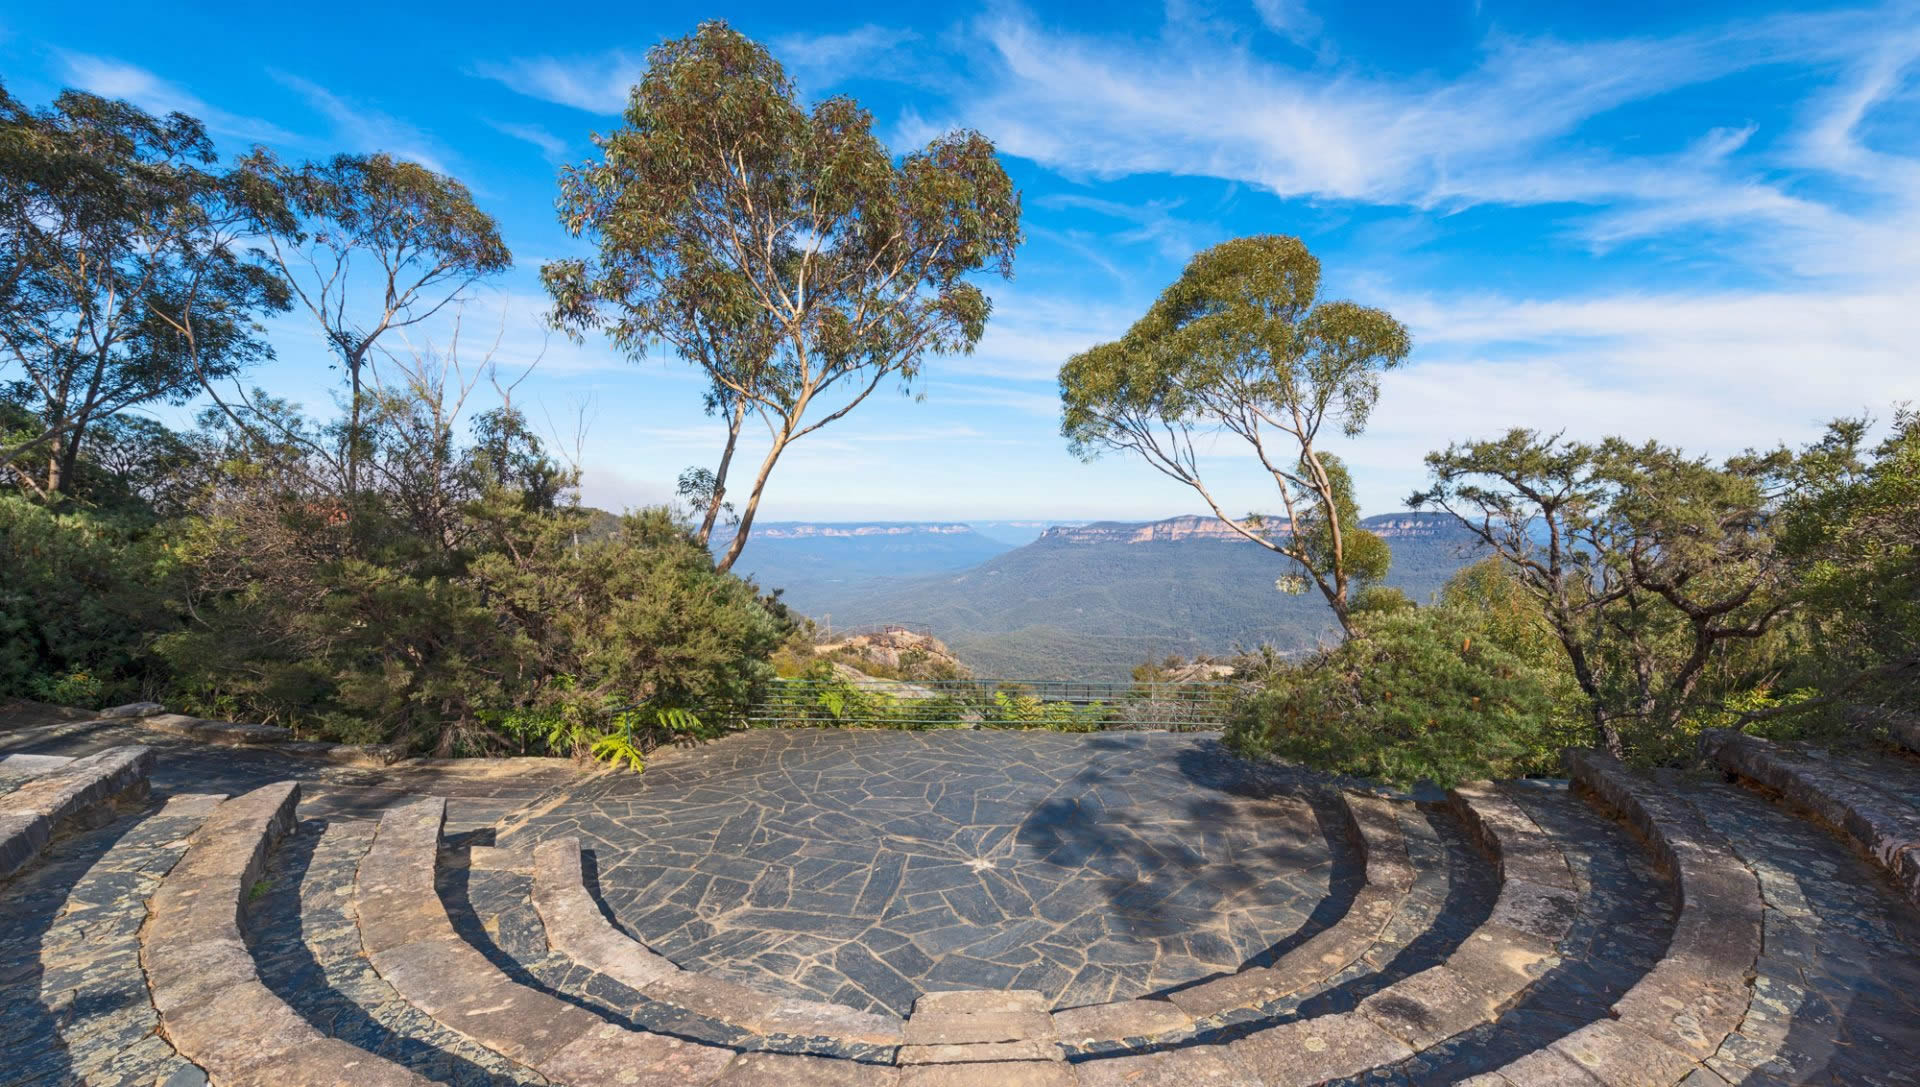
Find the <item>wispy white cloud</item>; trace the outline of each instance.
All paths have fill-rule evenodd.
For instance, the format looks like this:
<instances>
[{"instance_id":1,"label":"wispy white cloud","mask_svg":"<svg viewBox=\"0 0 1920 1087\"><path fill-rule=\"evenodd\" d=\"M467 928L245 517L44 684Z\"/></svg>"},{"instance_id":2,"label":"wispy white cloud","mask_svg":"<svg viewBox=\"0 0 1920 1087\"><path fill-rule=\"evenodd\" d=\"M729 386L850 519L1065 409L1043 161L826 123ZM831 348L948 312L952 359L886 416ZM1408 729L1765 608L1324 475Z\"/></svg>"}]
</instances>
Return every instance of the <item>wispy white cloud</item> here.
<instances>
[{"instance_id":1,"label":"wispy white cloud","mask_svg":"<svg viewBox=\"0 0 1920 1087\"><path fill-rule=\"evenodd\" d=\"M1253 7L1266 28L1300 45L1307 45L1319 36L1322 26L1321 19L1310 11L1305 0L1253 0Z\"/></svg>"},{"instance_id":2,"label":"wispy white cloud","mask_svg":"<svg viewBox=\"0 0 1920 1087\"><path fill-rule=\"evenodd\" d=\"M918 40L920 35L910 30L869 24L846 31L827 33L794 33L772 38L769 46L774 55L803 86L820 89L850 78L897 78L914 67L913 61L900 53L901 46Z\"/></svg>"},{"instance_id":3,"label":"wispy white cloud","mask_svg":"<svg viewBox=\"0 0 1920 1087\"><path fill-rule=\"evenodd\" d=\"M472 69L475 75L500 82L519 94L600 114L617 115L625 112L630 90L645 70L645 56L618 49L596 55L569 58L531 57L479 62Z\"/></svg>"},{"instance_id":4,"label":"wispy white cloud","mask_svg":"<svg viewBox=\"0 0 1920 1087\"><path fill-rule=\"evenodd\" d=\"M1096 344L1119 337L1138 314L1113 303L1089 301L1064 295L1039 295L1008 289L994 292L994 310L985 334L973 355L944 357L930 364L943 374L1030 381L1051 381L1069 356Z\"/></svg>"},{"instance_id":5,"label":"wispy white cloud","mask_svg":"<svg viewBox=\"0 0 1920 1087\"><path fill-rule=\"evenodd\" d=\"M1173 213L1185 203L1179 199L1151 200L1141 204L1129 204L1076 193L1056 193L1041 197L1034 203L1049 209L1079 209L1133 224L1130 228L1104 235L1107 242L1125 244L1150 244L1168 259L1182 262L1222 231L1216 224L1181 218Z\"/></svg>"},{"instance_id":6,"label":"wispy white cloud","mask_svg":"<svg viewBox=\"0 0 1920 1087\"><path fill-rule=\"evenodd\" d=\"M78 88L104 97L125 100L153 114L180 112L202 120L211 133L243 140L285 144L297 142L297 137L267 120L229 112L215 107L180 86L138 66L107 57L58 50L54 53L65 79Z\"/></svg>"},{"instance_id":7,"label":"wispy white cloud","mask_svg":"<svg viewBox=\"0 0 1920 1087\"><path fill-rule=\"evenodd\" d=\"M304 77L280 70L269 70L274 79L297 94L316 112L330 121L333 145L363 152L384 152L419 164L440 173L452 173L453 156L435 136L425 130L373 107L351 101Z\"/></svg>"},{"instance_id":8,"label":"wispy white cloud","mask_svg":"<svg viewBox=\"0 0 1920 1087\"><path fill-rule=\"evenodd\" d=\"M1390 76L1349 66L1300 68L1266 59L1238 35L1207 32L1205 23L1183 23L1159 40L1107 38L1045 28L1017 10L988 15L973 26L977 77L964 93L954 94L946 112L908 126L915 137L962 122L992 133L1002 149L1074 176L1100 178L1144 174L1208 176L1257 185L1281 196L1444 209L1478 205L1586 204L1612 211L1651 210L1643 217L1616 214L1594 225L1596 241L1617 242L1633 231L1736 220L1792 220L1814 214L1789 185L1758 169L1730 162L1745 145L1742 123L1706 134L1695 148L1678 154L1634 155L1582 145L1582 125L1623 106L1737 73L1779 66L1830 69L1868 51L1885 58L1875 71L1892 80L1912 59L1920 9L1900 4L1886 9L1777 16L1673 36L1574 42L1498 35L1486 39L1477 66L1455 77ZM1305 9L1287 3L1267 13L1283 21Z\"/></svg>"},{"instance_id":9,"label":"wispy white cloud","mask_svg":"<svg viewBox=\"0 0 1920 1087\"><path fill-rule=\"evenodd\" d=\"M504 122L487 118L486 123L497 131L536 147L548 161L556 163L565 160L569 146L567 141L536 124Z\"/></svg>"}]
</instances>

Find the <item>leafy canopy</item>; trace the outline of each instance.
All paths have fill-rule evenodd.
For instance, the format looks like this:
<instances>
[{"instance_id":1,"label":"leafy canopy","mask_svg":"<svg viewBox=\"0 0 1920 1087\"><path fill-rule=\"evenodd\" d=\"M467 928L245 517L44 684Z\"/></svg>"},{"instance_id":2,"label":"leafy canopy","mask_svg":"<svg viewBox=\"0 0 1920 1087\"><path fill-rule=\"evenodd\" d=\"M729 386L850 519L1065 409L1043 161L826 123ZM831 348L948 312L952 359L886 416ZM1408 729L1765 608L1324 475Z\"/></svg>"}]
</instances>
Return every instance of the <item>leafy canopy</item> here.
<instances>
[{"instance_id":1,"label":"leafy canopy","mask_svg":"<svg viewBox=\"0 0 1920 1087\"><path fill-rule=\"evenodd\" d=\"M181 403L197 390L202 375L224 377L272 354L255 320L288 304L286 291L276 278L246 256L237 242L246 228L235 177L213 171L216 155L201 123L177 112L160 119L133 106L77 91L64 91L47 110L31 111L0 88L0 401L15 406L31 423L8 434L0 448L0 472L13 465L15 482L44 497L69 492L79 448L89 428L133 406L154 401ZM41 459L44 471L31 476L16 465L29 456Z\"/></svg>"},{"instance_id":2,"label":"leafy canopy","mask_svg":"<svg viewBox=\"0 0 1920 1087\"><path fill-rule=\"evenodd\" d=\"M711 383L709 409L728 416L731 439L751 412L767 424L772 444L747 498L725 567L745 544L767 477L787 444L847 414L889 377L909 387L929 355L970 351L984 333L991 302L972 277L983 270L1009 276L1019 238L1019 198L987 139L973 131L950 132L896 161L872 131L872 116L849 97L830 97L804 110L785 71L766 49L721 22L708 22L690 36L657 45L618 130L599 139L600 158L563 170L559 213L568 231L595 240L593 259L551 261L541 272L555 303L554 322L575 336L596 328L637 357L657 343L704 370ZM724 468L704 493L716 509L728 493Z\"/></svg>"},{"instance_id":3,"label":"leafy canopy","mask_svg":"<svg viewBox=\"0 0 1920 1087\"><path fill-rule=\"evenodd\" d=\"M1348 617L1351 584L1385 574L1386 546L1360 528L1347 473L1318 443L1329 425L1350 438L1362 432L1379 394L1380 375L1405 360L1411 345L1406 328L1384 311L1345 301L1319 299L1320 265L1297 237L1263 235L1231 240L1199 254L1123 338L1074 356L1059 371L1063 433L1075 454L1089 458L1111 450L1137 454L1162 473L1195 489L1224 523L1297 564L1323 594L1349 635L1356 632ZM1249 448L1278 488L1284 516L1233 518L1218 503L1203 477L1200 454L1221 437L1237 438Z\"/></svg>"}]
</instances>

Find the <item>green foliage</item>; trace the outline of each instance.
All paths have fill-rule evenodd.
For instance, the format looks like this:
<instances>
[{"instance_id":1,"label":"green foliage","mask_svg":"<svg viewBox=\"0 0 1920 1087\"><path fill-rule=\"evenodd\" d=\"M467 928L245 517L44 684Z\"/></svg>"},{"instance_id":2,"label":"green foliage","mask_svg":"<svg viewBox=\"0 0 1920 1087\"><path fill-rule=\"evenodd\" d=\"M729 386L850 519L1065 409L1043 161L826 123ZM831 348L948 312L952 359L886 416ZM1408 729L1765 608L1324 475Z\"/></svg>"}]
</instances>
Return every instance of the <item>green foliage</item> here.
<instances>
[{"instance_id":1,"label":"green foliage","mask_svg":"<svg viewBox=\"0 0 1920 1087\"><path fill-rule=\"evenodd\" d=\"M1920 704L1920 411L1897 409L1888 436L1872 451L1861 450L1866 420L1840 420L1832 426L1826 439L1801 458L1806 486L1785 511L1781 545L1800 578L1802 604L1793 633L1796 653L1791 680L1861 703Z\"/></svg>"},{"instance_id":2,"label":"green foliage","mask_svg":"<svg viewBox=\"0 0 1920 1087\"><path fill-rule=\"evenodd\" d=\"M1414 506L1433 504L1454 514L1500 558L1557 639L1598 733L1613 754L1667 762L1686 746L1688 717L1714 705L1718 694L1757 687L1779 663L1779 627L1796 600L1792 572L1778 544L1781 511L1805 478L1801 460L1785 449L1740 455L1717 464L1656 443L1634 444L1615 437L1590 445L1518 428L1495 440L1458 444L1426 458L1435 484L1409 501Z\"/></svg>"},{"instance_id":3,"label":"green foliage","mask_svg":"<svg viewBox=\"0 0 1920 1087\"><path fill-rule=\"evenodd\" d=\"M855 409L883 380L914 381L926 356L970 351L983 335L991 306L974 277L983 270L1009 277L1019 234L1020 201L990 142L975 131L952 131L897 160L872 132L872 116L849 97L828 97L806 110L782 67L766 49L721 22L706 22L691 35L655 46L619 129L599 139L602 159L562 171L559 215L566 230L596 242L595 259L554 261L541 270L560 326L575 336L602 327L618 347L638 356L659 342L704 370L710 383L709 410L728 421L724 459L694 489L708 510L703 538L728 493L728 470L737 438L750 415L766 422L772 441L752 484L721 567L730 568L747 540L767 479L788 444Z\"/></svg>"},{"instance_id":4,"label":"green foliage","mask_svg":"<svg viewBox=\"0 0 1920 1087\"><path fill-rule=\"evenodd\" d=\"M61 674L36 676L29 685L29 694L38 700L59 705L86 708L101 708L105 688L99 677L78 669Z\"/></svg>"},{"instance_id":5,"label":"green foliage","mask_svg":"<svg viewBox=\"0 0 1920 1087\"><path fill-rule=\"evenodd\" d=\"M0 616L0 695L22 695L65 704L97 706L110 696L138 697L157 683L156 663L144 649L150 632L171 629L179 623L165 596L173 571L170 555L148 527L131 518L83 513L56 513L18 496L0 495Z\"/></svg>"},{"instance_id":6,"label":"green foliage","mask_svg":"<svg viewBox=\"0 0 1920 1087\"><path fill-rule=\"evenodd\" d=\"M272 354L255 320L288 305L288 293L275 276L244 255L245 217L235 176L214 172L216 153L202 123L177 112L160 119L124 102L68 89L45 110L29 110L0 87L0 409L0 464L0 479L50 501L72 493L75 464L88 431L135 404L183 402L202 387Z\"/></svg>"},{"instance_id":7,"label":"green foliage","mask_svg":"<svg viewBox=\"0 0 1920 1087\"><path fill-rule=\"evenodd\" d=\"M1349 438L1360 434L1378 397L1380 375L1406 359L1411 344L1406 328L1384 311L1344 301L1319 301L1320 264L1295 237L1264 235L1226 241L1197 255L1122 340L1094 347L1068 360L1059 373L1063 434L1076 454L1090 458L1108 450L1137 454L1164 474L1193 488L1223 522L1297 565L1297 573L1315 584L1347 634L1356 632L1348 618L1350 583L1377 579L1386 573L1387 547L1360 528L1350 479L1340 462L1317 445L1323 426L1335 421ZM1209 447L1224 435L1242 440L1278 486L1284 517L1233 519L1217 503L1203 477L1197 444Z\"/></svg>"},{"instance_id":8,"label":"green foliage","mask_svg":"<svg viewBox=\"0 0 1920 1087\"><path fill-rule=\"evenodd\" d=\"M1570 737L1557 719L1552 676L1492 638L1472 611L1448 607L1362 613L1362 636L1287 667L1241 705L1225 737L1230 746L1246 755L1274 755L1319 769L1402 784L1428 780L1441 784L1551 770L1558 747Z\"/></svg>"},{"instance_id":9,"label":"green foliage","mask_svg":"<svg viewBox=\"0 0 1920 1087\"><path fill-rule=\"evenodd\" d=\"M365 428L362 484L350 492L339 462L312 452L311 425L284 413L269 426L226 429L228 478L182 537L193 623L156 643L175 671L180 702L202 711L282 723L337 740L400 742L444 755L512 750L584 755L607 734L632 735L643 746L689 725L679 716L635 730L620 707L700 707L717 726L736 722L771 671L766 660L787 631L747 583L715 570L710 555L662 510L642 511L596 532L593 516L570 501L571 475L551 461L517 415L506 411L480 416L464 445L454 433L444 387L423 367L405 387L373 390ZM262 432L295 435L284 443L261 442Z\"/></svg>"}]
</instances>

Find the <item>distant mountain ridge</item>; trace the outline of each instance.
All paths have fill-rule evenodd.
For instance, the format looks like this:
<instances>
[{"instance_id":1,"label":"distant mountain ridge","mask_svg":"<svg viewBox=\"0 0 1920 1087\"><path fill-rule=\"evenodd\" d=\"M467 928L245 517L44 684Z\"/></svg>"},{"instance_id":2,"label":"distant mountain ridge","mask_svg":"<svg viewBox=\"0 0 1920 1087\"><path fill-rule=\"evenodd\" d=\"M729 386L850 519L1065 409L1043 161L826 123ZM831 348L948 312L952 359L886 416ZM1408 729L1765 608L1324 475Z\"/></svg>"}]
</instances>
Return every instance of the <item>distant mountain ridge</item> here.
<instances>
[{"instance_id":1,"label":"distant mountain ridge","mask_svg":"<svg viewBox=\"0 0 1920 1087\"><path fill-rule=\"evenodd\" d=\"M763 574L762 584L787 587L787 601L816 619L830 615L835 627L897 622L932 631L981 675L1018 678L1125 678L1132 666L1154 655L1222 653L1263 642L1297 653L1333 635L1335 623L1318 591L1293 596L1279 591L1275 580L1294 570L1291 564L1209 517L1182 516L1152 522L1054 526L1026 546L1003 550L974 564L916 576L841 578L831 581ZM1401 513L1366 518L1361 524L1387 538L1395 559L1386 582L1424 603L1456 570L1479 557L1478 541L1445 514ZM854 541L809 540L815 548Z\"/></svg>"},{"instance_id":2,"label":"distant mountain ridge","mask_svg":"<svg viewBox=\"0 0 1920 1087\"><path fill-rule=\"evenodd\" d=\"M1251 543L1239 531L1212 516L1183 515L1145 523L1104 521L1075 526L1047 527L1039 540L1073 544L1166 542L1171 541L1209 539L1240 543ZM1426 539L1450 536L1460 531L1458 524L1449 515L1408 513L1383 515L1363 519L1362 525L1386 539Z\"/></svg>"},{"instance_id":3,"label":"distant mountain ridge","mask_svg":"<svg viewBox=\"0 0 1920 1087\"><path fill-rule=\"evenodd\" d=\"M970 524L960 523L883 522L848 523L771 522L755 524L751 540L871 537L875 536L966 535L974 532Z\"/></svg>"}]
</instances>

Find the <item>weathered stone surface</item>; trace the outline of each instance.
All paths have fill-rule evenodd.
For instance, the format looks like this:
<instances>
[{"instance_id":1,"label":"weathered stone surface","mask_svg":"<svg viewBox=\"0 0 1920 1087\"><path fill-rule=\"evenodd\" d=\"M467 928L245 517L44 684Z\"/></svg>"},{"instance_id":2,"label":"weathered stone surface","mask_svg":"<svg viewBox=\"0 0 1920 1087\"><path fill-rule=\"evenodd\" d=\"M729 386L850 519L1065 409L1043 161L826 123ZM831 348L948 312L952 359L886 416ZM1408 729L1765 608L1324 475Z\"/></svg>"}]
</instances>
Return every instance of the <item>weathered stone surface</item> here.
<instances>
[{"instance_id":1,"label":"weathered stone surface","mask_svg":"<svg viewBox=\"0 0 1920 1087\"><path fill-rule=\"evenodd\" d=\"M445 1025L485 1047L536 1069L543 1069L550 1058L594 1028L606 1025L601 1017L508 979L478 951L455 938L434 936L373 954L373 961L382 978L407 1001Z\"/></svg>"},{"instance_id":2,"label":"weathered stone surface","mask_svg":"<svg viewBox=\"0 0 1920 1087\"><path fill-rule=\"evenodd\" d=\"M1484 783L1476 785L1462 785L1448 792L1453 805L1499 859L1503 880L1572 890L1576 885L1561 853L1514 801L1502 794L1497 787Z\"/></svg>"},{"instance_id":3,"label":"weathered stone surface","mask_svg":"<svg viewBox=\"0 0 1920 1087\"><path fill-rule=\"evenodd\" d=\"M1696 1066L1691 1058L1610 1019L1589 1024L1554 1044L1553 1050L1582 1068L1599 1081L1612 1087L1671 1087L1686 1077Z\"/></svg>"},{"instance_id":4,"label":"weathered stone surface","mask_svg":"<svg viewBox=\"0 0 1920 1087\"><path fill-rule=\"evenodd\" d=\"M103 718L136 718L153 716L165 712L165 708L160 702L137 702L113 707L99 711L99 716Z\"/></svg>"},{"instance_id":5,"label":"weathered stone surface","mask_svg":"<svg viewBox=\"0 0 1920 1087\"><path fill-rule=\"evenodd\" d=\"M1532 936L1549 943L1557 943L1567 935L1577 914L1579 901L1577 893L1567 889L1524 880L1508 878L1504 882L1489 921Z\"/></svg>"},{"instance_id":6,"label":"weathered stone surface","mask_svg":"<svg viewBox=\"0 0 1920 1087\"><path fill-rule=\"evenodd\" d=\"M1446 964L1460 982L1496 1003L1504 1011L1531 984L1560 962L1551 943L1536 936L1490 922L1479 927L1447 958Z\"/></svg>"},{"instance_id":7,"label":"weathered stone surface","mask_svg":"<svg viewBox=\"0 0 1920 1087\"><path fill-rule=\"evenodd\" d=\"M1097 1039L1143 1038L1188 1029L1193 1025L1193 1018L1178 1006L1166 1000L1144 999L1085 1006L1054 1012L1052 1016L1054 1028L1061 1039L1070 1042Z\"/></svg>"},{"instance_id":8,"label":"weathered stone surface","mask_svg":"<svg viewBox=\"0 0 1920 1087\"><path fill-rule=\"evenodd\" d=\"M1056 1037L1052 1017L1044 1012L1025 1011L995 1012L951 1012L940 1014L918 1014L906 1021L904 1033L905 1043L916 1045L961 1044L1022 1041L1031 1039L1052 1040Z\"/></svg>"},{"instance_id":9,"label":"weathered stone surface","mask_svg":"<svg viewBox=\"0 0 1920 1087\"><path fill-rule=\"evenodd\" d=\"M757 1052L740 1054L715 1083L713 1087L891 1087L898 1082L901 1072L896 1068L816 1056Z\"/></svg>"},{"instance_id":10,"label":"weathered stone surface","mask_svg":"<svg viewBox=\"0 0 1920 1087\"><path fill-rule=\"evenodd\" d=\"M1196 1020L1209 1018L1230 1010L1259 1006L1284 996L1299 986L1289 984L1274 971L1263 967L1250 967L1239 972L1168 993L1166 998L1185 1014ZM1339 968L1328 964L1326 970L1318 978L1329 976Z\"/></svg>"},{"instance_id":11,"label":"weathered stone surface","mask_svg":"<svg viewBox=\"0 0 1920 1087\"><path fill-rule=\"evenodd\" d=\"M579 843L575 838L558 838L538 843L533 852L533 899L553 947L581 964L639 990L660 978L678 972L678 966L616 929L600 910L585 886Z\"/></svg>"},{"instance_id":12,"label":"weathered stone surface","mask_svg":"<svg viewBox=\"0 0 1920 1087\"><path fill-rule=\"evenodd\" d=\"M1344 1013L1294 1021L1260 1030L1230 1044L1232 1057L1270 1087L1305 1087L1360 1074L1369 1069L1397 1063L1413 1055L1413 1050L1362 1016Z\"/></svg>"},{"instance_id":13,"label":"weathered stone surface","mask_svg":"<svg viewBox=\"0 0 1920 1087\"><path fill-rule=\"evenodd\" d=\"M1381 890L1404 892L1411 888L1414 876L1394 804L1382 799L1344 791L1341 796L1353 819L1366 853L1367 886Z\"/></svg>"},{"instance_id":14,"label":"weathered stone surface","mask_svg":"<svg viewBox=\"0 0 1920 1087\"><path fill-rule=\"evenodd\" d=\"M1061 1007L1128 999L1236 971L1300 928L1356 857L1344 834L1328 834L1338 804L1294 770L1241 763L1211 737L1141 733L1077 735L939 730L911 733L762 729L663 758L642 775L609 775L582 786L565 805L531 815L499 845L575 836L597 864L595 896L622 929L685 969L779 994L905 1016L920 992L970 988L1038 990Z\"/></svg>"},{"instance_id":15,"label":"weathered stone surface","mask_svg":"<svg viewBox=\"0 0 1920 1087\"><path fill-rule=\"evenodd\" d=\"M1547 1048L1525 1055L1485 1077L1485 1084L1478 1078L1466 1082L1474 1087L1608 1087L1601 1080L1557 1049Z\"/></svg>"},{"instance_id":16,"label":"weathered stone surface","mask_svg":"<svg viewBox=\"0 0 1920 1087\"><path fill-rule=\"evenodd\" d=\"M1034 1012L1048 1012L1048 1004L1044 994L1030 990L952 990L922 993L916 1000L913 1007L913 1017L918 1018L963 1014Z\"/></svg>"},{"instance_id":17,"label":"weathered stone surface","mask_svg":"<svg viewBox=\"0 0 1920 1087\"><path fill-rule=\"evenodd\" d=\"M1101 1059L1075 1065L1079 1087L1259 1087L1260 1082L1235 1063L1223 1048L1215 1046L1193 1046L1167 1051Z\"/></svg>"},{"instance_id":18,"label":"weathered stone surface","mask_svg":"<svg viewBox=\"0 0 1920 1087\"><path fill-rule=\"evenodd\" d=\"M982 1064L944 1064L924 1065L902 1069L898 1087L1077 1087L1076 1076L1070 1067L1061 1063L1008 1061Z\"/></svg>"},{"instance_id":19,"label":"weathered stone surface","mask_svg":"<svg viewBox=\"0 0 1920 1087\"><path fill-rule=\"evenodd\" d=\"M1813 758L1758 738L1727 730L1711 730L1702 736L1702 749L1724 769L1775 789L1790 803L1811 812L1849 836L1897 878L1911 901L1920 905L1920 800L1894 797L1860 783Z\"/></svg>"},{"instance_id":20,"label":"weathered stone surface","mask_svg":"<svg viewBox=\"0 0 1920 1087\"><path fill-rule=\"evenodd\" d=\"M1065 1056L1056 1042L1040 1040L1009 1041L955 1044L905 1045L899 1050L897 1061L902 1066L929 1064L975 1064L1003 1062L1060 1061Z\"/></svg>"},{"instance_id":21,"label":"weathered stone surface","mask_svg":"<svg viewBox=\"0 0 1920 1087\"><path fill-rule=\"evenodd\" d=\"M74 759L29 779L11 791L0 795L0 879L11 875L33 859L64 827L98 821L110 801L144 796L154 756L149 748L129 745Z\"/></svg>"},{"instance_id":22,"label":"weathered stone surface","mask_svg":"<svg viewBox=\"0 0 1920 1087\"><path fill-rule=\"evenodd\" d=\"M287 743L292 739L291 730L282 727L259 724L237 723L192 717L178 714L161 713L138 718L139 723L148 728L209 743L232 746L275 745Z\"/></svg>"},{"instance_id":23,"label":"weathered stone surface","mask_svg":"<svg viewBox=\"0 0 1920 1087\"><path fill-rule=\"evenodd\" d=\"M689 1043L676 1038L630 1030L603 1022L582 1034L561 1051L537 1063L540 1071L554 1082L575 1087L696 1087L714 1082L737 1057L729 1050Z\"/></svg>"},{"instance_id":24,"label":"weathered stone surface","mask_svg":"<svg viewBox=\"0 0 1920 1087\"><path fill-rule=\"evenodd\" d=\"M268 851L291 827L300 792L293 782L263 787L217 807L151 900L151 917L144 934L144 958L161 1027L172 1045L221 1084L355 1083L389 1087L424 1087L425 1078L345 1044L326 1039L261 982L241 931L245 906L262 872Z\"/></svg>"},{"instance_id":25,"label":"weathered stone surface","mask_svg":"<svg viewBox=\"0 0 1920 1087\"><path fill-rule=\"evenodd\" d=\"M1492 1019L1498 1010L1497 1002L1465 985L1456 973L1443 964L1400 980L1363 1000L1356 1011L1417 1052Z\"/></svg>"}]
</instances>

